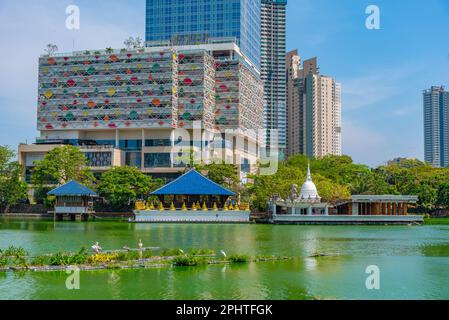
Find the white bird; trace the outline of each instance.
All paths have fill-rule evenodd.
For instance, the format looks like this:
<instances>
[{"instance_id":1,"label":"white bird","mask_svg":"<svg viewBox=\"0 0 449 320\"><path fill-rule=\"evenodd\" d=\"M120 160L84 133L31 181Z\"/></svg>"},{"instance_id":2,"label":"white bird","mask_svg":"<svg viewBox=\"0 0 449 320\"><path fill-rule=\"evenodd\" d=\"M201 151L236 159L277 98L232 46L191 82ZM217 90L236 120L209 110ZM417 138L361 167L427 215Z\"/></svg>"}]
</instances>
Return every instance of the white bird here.
<instances>
[{"instance_id":1,"label":"white bird","mask_svg":"<svg viewBox=\"0 0 449 320\"><path fill-rule=\"evenodd\" d=\"M140 250L144 249L143 248L143 245L142 240L140 240L138 245Z\"/></svg>"},{"instance_id":2,"label":"white bird","mask_svg":"<svg viewBox=\"0 0 449 320\"><path fill-rule=\"evenodd\" d=\"M226 254L222 249L220 252L221 256L222 254L225 259L227 256Z\"/></svg>"},{"instance_id":3,"label":"white bird","mask_svg":"<svg viewBox=\"0 0 449 320\"><path fill-rule=\"evenodd\" d=\"M95 253L99 253L102 249L99 245L99 243L97 242L91 247L92 249Z\"/></svg>"}]
</instances>

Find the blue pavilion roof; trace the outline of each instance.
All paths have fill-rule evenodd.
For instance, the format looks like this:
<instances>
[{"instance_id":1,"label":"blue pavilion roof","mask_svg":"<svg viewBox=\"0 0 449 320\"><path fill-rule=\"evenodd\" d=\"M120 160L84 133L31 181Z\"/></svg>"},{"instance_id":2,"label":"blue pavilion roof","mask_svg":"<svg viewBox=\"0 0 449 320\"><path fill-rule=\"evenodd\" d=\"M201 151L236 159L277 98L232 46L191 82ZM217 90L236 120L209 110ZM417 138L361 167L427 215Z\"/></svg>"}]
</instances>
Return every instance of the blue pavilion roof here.
<instances>
[{"instance_id":1,"label":"blue pavilion roof","mask_svg":"<svg viewBox=\"0 0 449 320\"><path fill-rule=\"evenodd\" d=\"M75 181L71 181L66 184L55 189L49 192L48 195L57 196L97 196L97 194L93 191L85 186Z\"/></svg>"},{"instance_id":2,"label":"blue pavilion roof","mask_svg":"<svg viewBox=\"0 0 449 320\"><path fill-rule=\"evenodd\" d=\"M235 193L223 187L200 174L199 172L193 169L180 177L161 188L150 194L155 195L204 195L227 196L234 196Z\"/></svg>"}]
</instances>

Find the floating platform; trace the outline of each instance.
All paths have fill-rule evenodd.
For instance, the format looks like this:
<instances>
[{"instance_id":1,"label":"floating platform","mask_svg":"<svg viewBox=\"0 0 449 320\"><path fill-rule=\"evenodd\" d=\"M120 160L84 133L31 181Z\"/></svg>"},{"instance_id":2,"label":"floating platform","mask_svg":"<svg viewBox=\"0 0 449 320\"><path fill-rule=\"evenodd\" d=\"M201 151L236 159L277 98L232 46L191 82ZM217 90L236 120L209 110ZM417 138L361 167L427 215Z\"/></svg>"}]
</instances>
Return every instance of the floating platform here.
<instances>
[{"instance_id":1,"label":"floating platform","mask_svg":"<svg viewBox=\"0 0 449 320\"><path fill-rule=\"evenodd\" d=\"M303 215L273 215L270 220L271 223L276 224L285 224L308 225L422 225L424 222L423 216L417 215L391 216L369 216L347 215L311 216Z\"/></svg>"},{"instance_id":2,"label":"floating platform","mask_svg":"<svg viewBox=\"0 0 449 320\"><path fill-rule=\"evenodd\" d=\"M250 223L250 211L225 211L221 210L217 211L176 211L136 210L135 212L135 218L128 221L131 223Z\"/></svg>"}]
</instances>

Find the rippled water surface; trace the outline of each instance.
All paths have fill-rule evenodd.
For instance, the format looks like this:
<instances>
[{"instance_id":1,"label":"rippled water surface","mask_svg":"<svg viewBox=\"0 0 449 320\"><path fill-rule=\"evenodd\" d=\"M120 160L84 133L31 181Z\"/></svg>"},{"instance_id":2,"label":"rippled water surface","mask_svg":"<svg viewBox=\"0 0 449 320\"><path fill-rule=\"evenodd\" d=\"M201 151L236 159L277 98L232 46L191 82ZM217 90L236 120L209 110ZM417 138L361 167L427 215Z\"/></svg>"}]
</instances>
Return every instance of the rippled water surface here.
<instances>
[{"instance_id":1,"label":"rippled water surface","mask_svg":"<svg viewBox=\"0 0 449 320\"><path fill-rule=\"evenodd\" d=\"M284 255L294 258L289 261L226 266L208 266L183 268L81 272L81 290L67 291L65 284L67 275L63 272L49 273L0 273L0 299L306 299L310 298L329 299L449 299L449 226L424 226L420 227L396 226L275 226L267 225L233 225L131 224L116 222L98 222L80 223L39 220L22 220L0 219L0 249L12 245L25 247L32 255L62 251L77 251L83 246L89 247L98 240L104 249L117 249L127 245L135 248L140 238L146 246L169 248L206 248L253 255ZM365 269L371 265L379 266L381 273L381 290L367 290L365 284L366 278ZM317 253L326 254L331 256L315 258L307 258Z\"/></svg>"}]
</instances>

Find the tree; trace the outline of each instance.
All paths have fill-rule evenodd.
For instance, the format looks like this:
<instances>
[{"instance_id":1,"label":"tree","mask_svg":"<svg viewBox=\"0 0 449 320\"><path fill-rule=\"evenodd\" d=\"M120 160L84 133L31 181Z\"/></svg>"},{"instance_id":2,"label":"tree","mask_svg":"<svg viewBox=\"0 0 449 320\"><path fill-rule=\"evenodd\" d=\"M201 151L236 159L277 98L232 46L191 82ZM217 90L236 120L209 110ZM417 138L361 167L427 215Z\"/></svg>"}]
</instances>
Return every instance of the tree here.
<instances>
[{"instance_id":1,"label":"tree","mask_svg":"<svg viewBox=\"0 0 449 320\"><path fill-rule=\"evenodd\" d=\"M236 188L239 182L238 171L236 166L231 164L224 164L212 163L207 165L197 166L197 170L207 172L207 177L211 180L221 185L225 186L229 188Z\"/></svg>"},{"instance_id":2,"label":"tree","mask_svg":"<svg viewBox=\"0 0 449 320\"><path fill-rule=\"evenodd\" d=\"M0 208L2 208L4 212L8 212L10 207L18 203L18 201L27 198L27 186L21 179L23 168L17 162L13 160L15 153L7 147L0 146Z\"/></svg>"},{"instance_id":3,"label":"tree","mask_svg":"<svg viewBox=\"0 0 449 320\"><path fill-rule=\"evenodd\" d=\"M54 44L48 44L46 47L45 51L48 55L49 56L53 56L58 50L58 46Z\"/></svg>"},{"instance_id":4,"label":"tree","mask_svg":"<svg viewBox=\"0 0 449 320\"><path fill-rule=\"evenodd\" d=\"M133 48L134 44L134 38L132 37L130 37L124 41L124 44L127 50L131 50L129 49Z\"/></svg>"},{"instance_id":5,"label":"tree","mask_svg":"<svg viewBox=\"0 0 449 320\"><path fill-rule=\"evenodd\" d=\"M43 187L49 184L54 184L59 185L64 184L72 180L77 181L86 185L91 186L93 181L95 179L88 166L88 161L84 154L76 147L68 145L56 148L47 153L42 161L36 161L32 177L33 184L37 187Z\"/></svg>"},{"instance_id":6,"label":"tree","mask_svg":"<svg viewBox=\"0 0 449 320\"><path fill-rule=\"evenodd\" d=\"M163 185L163 181L159 179L152 179L152 177L146 175L136 168L125 166L123 167L117 167L105 172L101 177L97 189L99 195L105 198L116 210L130 209L132 204L139 198L145 198L150 193Z\"/></svg>"},{"instance_id":7,"label":"tree","mask_svg":"<svg viewBox=\"0 0 449 320\"><path fill-rule=\"evenodd\" d=\"M447 182L439 185L437 192L437 204L438 206L449 207L449 182Z\"/></svg>"},{"instance_id":8,"label":"tree","mask_svg":"<svg viewBox=\"0 0 449 320\"><path fill-rule=\"evenodd\" d=\"M142 39L139 37L133 38L135 37L130 37L124 41L124 44L125 46L128 51L132 49L141 49L143 45L142 44Z\"/></svg>"}]
</instances>

